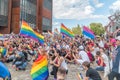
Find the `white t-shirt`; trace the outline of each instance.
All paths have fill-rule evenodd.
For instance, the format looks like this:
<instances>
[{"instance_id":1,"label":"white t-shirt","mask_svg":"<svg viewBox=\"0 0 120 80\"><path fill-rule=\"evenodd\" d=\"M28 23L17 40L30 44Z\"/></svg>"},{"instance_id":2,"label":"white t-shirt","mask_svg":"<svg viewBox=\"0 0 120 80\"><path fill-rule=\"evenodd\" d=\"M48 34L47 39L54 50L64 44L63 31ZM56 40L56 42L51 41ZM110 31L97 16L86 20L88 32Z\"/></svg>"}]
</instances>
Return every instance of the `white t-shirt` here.
<instances>
[{"instance_id":1,"label":"white t-shirt","mask_svg":"<svg viewBox=\"0 0 120 80\"><path fill-rule=\"evenodd\" d=\"M104 72L104 77L105 77L110 73L110 69L109 60L106 54L102 54L102 57L106 66L105 65Z\"/></svg>"},{"instance_id":2,"label":"white t-shirt","mask_svg":"<svg viewBox=\"0 0 120 80\"><path fill-rule=\"evenodd\" d=\"M104 44L102 40L99 42L99 46L103 48L104 48Z\"/></svg>"},{"instance_id":3,"label":"white t-shirt","mask_svg":"<svg viewBox=\"0 0 120 80\"><path fill-rule=\"evenodd\" d=\"M69 45L66 45L65 48L68 49L69 49Z\"/></svg>"},{"instance_id":4,"label":"white t-shirt","mask_svg":"<svg viewBox=\"0 0 120 80\"><path fill-rule=\"evenodd\" d=\"M102 59L103 57L104 63L107 65L105 66L109 66L109 60L106 54L102 54Z\"/></svg>"},{"instance_id":5,"label":"white t-shirt","mask_svg":"<svg viewBox=\"0 0 120 80\"><path fill-rule=\"evenodd\" d=\"M98 47L94 48L94 49L91 53L95 56L96 56L96 52L99 51L99 48Z\"/></svg>"},{"instance_id":6,"label":"white t-shirt","mask_svg":"<svg viewBox=\"0 0 120 80\"><path fill-rule=\"evenodd\" d=\"M84 51L80 51L79 54L81 57L84 63L84 61L86 61L90 62L89 58L86 52Z\"/></svg>"}]
</instances>

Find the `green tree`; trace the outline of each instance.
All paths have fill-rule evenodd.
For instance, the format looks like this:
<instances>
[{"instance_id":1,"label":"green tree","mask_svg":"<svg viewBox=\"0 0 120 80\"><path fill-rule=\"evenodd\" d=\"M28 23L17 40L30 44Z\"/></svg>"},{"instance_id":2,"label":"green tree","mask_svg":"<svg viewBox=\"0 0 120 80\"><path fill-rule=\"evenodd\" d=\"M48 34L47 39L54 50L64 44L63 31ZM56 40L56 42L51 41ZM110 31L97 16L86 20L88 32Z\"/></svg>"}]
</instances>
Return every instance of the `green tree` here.
<instances>
[{"instance_id":1,"label":"green tree","mask_svg":"<svg viewBox=\"0 0 120 80\"><path fill-rule=\"evenodd\" d=\"M72 32L76 35L81 35L81 29L80 25L76 25L78 26L72 28Z\"/></svg>"},{"instance_id":2,"label":"green tree","mask_svg":"<svg viewBox=\"0 0 120 80\"><path fill-rule=\"evenodd\" d=\"M100 36L100 35L105 33L105 29L101 23L91 23L90 26L90 28L95 34Z\"/></svg>"}]
</instances>

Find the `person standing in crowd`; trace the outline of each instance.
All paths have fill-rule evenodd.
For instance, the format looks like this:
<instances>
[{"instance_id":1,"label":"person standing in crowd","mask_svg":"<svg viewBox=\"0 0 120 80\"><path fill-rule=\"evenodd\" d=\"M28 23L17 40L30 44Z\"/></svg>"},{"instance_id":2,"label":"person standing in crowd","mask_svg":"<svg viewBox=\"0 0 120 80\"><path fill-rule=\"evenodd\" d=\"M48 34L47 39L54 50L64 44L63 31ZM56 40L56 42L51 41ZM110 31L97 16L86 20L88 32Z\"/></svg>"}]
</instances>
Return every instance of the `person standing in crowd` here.
<instances>
[{"instance_id":1,"label":"person standing in crowd","mask_svg":"<svg viewBox=\"0 0 120 80\"><path fill-rule=\"evenodd\" d=\"M115 50L114 52L113 50L112 57L112 69L109 75L108 74L108 79L110 80L114 80L115 77L117 80L120 80L120 37L119 35L116 39L116 43L117 47Z\"/></svg>"},{"instance_id":2,"label":"person standing in crowd","mask_svg":"<svg viewBox=\"0 0 120 80\"><path fill-rule=\"evenodd\" d=\"M83 80L102 80L99 74L96 70L91 68L90 66L90 62L86 61L82 63L84 70L85 68L86 74L86 75Z\"/></svg>"},{"instance_id":3,"label":"person standing in crowd","mask_svg":"<svg viewBox=\"0 0 120 80\"><path fill-rule=\"evenodd\" d=\"M109 74L110 70L109 61L108 57L105 53L105 52L104 48L100 48L100 50L101 56L105 65L104 70L104 77L105 77Z\"/></svg>"}]
</instances>

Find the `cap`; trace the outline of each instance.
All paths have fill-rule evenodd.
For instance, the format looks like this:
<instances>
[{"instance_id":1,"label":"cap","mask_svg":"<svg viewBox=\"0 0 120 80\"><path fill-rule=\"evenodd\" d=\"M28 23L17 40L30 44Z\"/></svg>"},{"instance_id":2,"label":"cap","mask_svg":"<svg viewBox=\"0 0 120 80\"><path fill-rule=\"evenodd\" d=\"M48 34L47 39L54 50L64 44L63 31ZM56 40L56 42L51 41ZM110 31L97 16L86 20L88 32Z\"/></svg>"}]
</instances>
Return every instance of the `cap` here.
<instances>
[{"instance_id":1,"label":"cap","mask_svg":"<svg viewBox=\"0 0 120 80\"><path fill-rule=\"evenodd\" d=\"M79 49L83 50L85 48L83 46L79 46Z\"/></svg>"},{"instance_id":2,"label":"cap","mask_svg":"<svg viewBox=\"0 0 120 80\"><path fill-rule=\"evenodd\" d=\"M116 40L120 40L120 36L118 36L117 35Z\"/></svg>"}]
</instances>

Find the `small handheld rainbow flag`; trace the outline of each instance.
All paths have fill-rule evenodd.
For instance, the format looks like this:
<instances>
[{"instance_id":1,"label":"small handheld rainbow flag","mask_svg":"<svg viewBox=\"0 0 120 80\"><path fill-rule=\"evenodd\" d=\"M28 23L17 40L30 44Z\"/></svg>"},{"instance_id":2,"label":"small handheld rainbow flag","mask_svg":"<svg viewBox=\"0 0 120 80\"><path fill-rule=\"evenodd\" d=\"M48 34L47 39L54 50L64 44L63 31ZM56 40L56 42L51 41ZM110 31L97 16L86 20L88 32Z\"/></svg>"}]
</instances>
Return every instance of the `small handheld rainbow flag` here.
<instances>
[{"instance_id":1,"label":"small handheld rainbow flag","mask_svg":"<svg viewBox=\"0 0 120 80\"><path fill-rule=\"evenodd\" d=\"M47 80L47 79L49 75L48 69L48 65L47 56L44 55L43 57L41 54L33 64L32 66L31 73L30 73L32 77L33 80Z\"/></svg>"},{"instance_id":2,"label":"small handheld rainbow flag","mask_svg":"<svg viewBox=\"0 0 120 80\"><path fill-rule=\"evenodd\" d=\"M0 48L0 54L1 52L2 56L6 56L7 52L7 49L5 48Z\"/></svg>"},{"instance_id":3,"label":"small handheld rainbow flag","mask_svg":"<svg viewBox=\"0 0 120 80\"><path fill-rule=\"evenodd\" d=\"M61 24L61 32L62 34L67 36L70 37L74 37L74 33L69 29L67 27L66 28L64 24Z\"/></svg>"},{"instance_id":4,"label":"small handheld rainbow flag","mask_svg":"<svg viewBox=\"0 0 120 80\"><path fill-rule=\"evenodd\" d=\"M81 73L78 73L77 76L79 80L83 80L83 77Z\"/></svg>"},{"instance_id":5,"label":"small handheld rainbow flag","mask_svg":"<svg viewBox=\"0 0 120 80\"><path fill-rule=\"evenodd\" d=\"M41 43L39 44L44 44L44 36L43 36L36 32L24 21L22 21L22 27L21 25L20 35L30 38L36 41L39 41Z\"/></svg>"}]
</instances>

